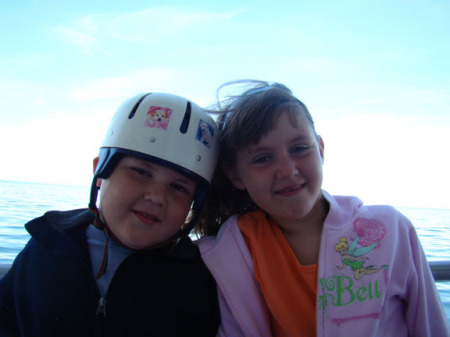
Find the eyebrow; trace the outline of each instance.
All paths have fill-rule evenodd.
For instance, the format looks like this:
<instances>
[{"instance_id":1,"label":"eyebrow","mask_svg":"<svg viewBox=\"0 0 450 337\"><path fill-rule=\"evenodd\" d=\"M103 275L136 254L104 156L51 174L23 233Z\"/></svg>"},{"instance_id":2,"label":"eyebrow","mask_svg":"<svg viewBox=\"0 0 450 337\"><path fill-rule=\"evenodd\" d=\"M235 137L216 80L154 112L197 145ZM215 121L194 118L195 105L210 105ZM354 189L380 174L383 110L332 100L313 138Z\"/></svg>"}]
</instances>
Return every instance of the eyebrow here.
<instances>
[{"instance_id":1,"label":"eyebrow","mask_svg":"<svg viewBox=\"0 0 450 337\"><path fill-rule=\"evenodd\" d=\"M131 160L137 164L139 164L145 166L147 168L154 168L156 164L150 161L139 158L134 157L130 157Z\"/></svg>"},{"instance_id":2,"label":"eyebrow","mask_svg":"<svg viewBox=\"0 0 450 337\"><path fill-rule=\"evenodd\" d=\"M160 164L154 163L150 161L143 161L146 166L150 169L155 169L156 166L158 166L165 169L168 169L173 172L176 176L175 175L174 180L178 183L182 183L186 185L191 185L194 189L198 186L196 182L177 170Z\"/></svg>"},{"instance_id":3,"label":"eyebrow","mask_svg":"<svg viewBox=\"0 0 450 337\"><path fill-rule=\"evenodd\" d=\"M244 151L248 153L255 153L255 152L271 150L271 146L269 145L261 145L257 144L255 145L250 145L245 148ZM288 142L288 145L291 145L300 142L308 141L309 144L309 142L314 140L314 138L313 138L308 135L300 135L295 137Z\"/></svg>"},{"instance_id":4,"label":"eyebrow","mask_svg":"<svg viewBox=\"0 0 450 337\"><path fill-rule=\"evenodd\" d=\"M268 146L261 146L255 145L251 145L247 147L243 152L249 155L252 155L256 153L261 152L269 151L272 149Z\"/></svg>"},{"instance_id":5,"label":"eyebrow","mask_svg":"<svg viewBox=\"0 0 450 337\"><path fill-rule=\"evenodd\" d=\"M195 181L194 181L191 179L176 171L173 172L175 172L181 176L175 178L175 181L183 183L187 185L193 185L194 188L196 185Z\"/></svg>"},{"instance_id":6,"label":"eyebrow","mask_svg":"<svg viewBox=\"0 0 450 337\"><path fill-rule=\"evenodd\" d=\"M133 157L129 157L133 160L135 160L140 164L146 167L147 169L152 170L156 169L158 166L167 169L171 170L173 172L177 175L174 179L178 182L183 182L187 184L193 183L195 187L196 182L176 170L166 166L142 159Z\"/></svg>"}]
</instances>

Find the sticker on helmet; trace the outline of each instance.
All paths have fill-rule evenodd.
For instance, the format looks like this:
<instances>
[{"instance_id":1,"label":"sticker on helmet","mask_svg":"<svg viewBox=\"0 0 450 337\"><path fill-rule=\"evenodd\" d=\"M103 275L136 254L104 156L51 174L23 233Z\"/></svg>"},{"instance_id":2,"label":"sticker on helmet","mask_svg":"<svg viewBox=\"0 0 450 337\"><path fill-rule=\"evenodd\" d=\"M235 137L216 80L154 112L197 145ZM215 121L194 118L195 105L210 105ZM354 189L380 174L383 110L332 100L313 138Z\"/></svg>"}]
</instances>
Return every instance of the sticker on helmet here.
<instances>
[{"instance_id":1,"label":"sticker on helmet","mask_svg":"<svg viewBox=\"0 0 450 337\"><path fill-rule=\"evenodd\" d=\"M163 107L155 106L150 106L150 107L147 113L147 118L145 122L145 126L152 128L156 128L160 129L167 130L168 125L171 117L172 111L172 109Z\"/></svg>"},{"instance_id":2,"label":"sticker on helmet","mask_svg":"<svg viewBox=\"0 0 450 337\"><path fill-rule=\"evenodd\" d=\"M214 128L206 122L204 120L200 119L198 128L196 136L196 139L206 146L206 147L211 148L213 142L214 132Z\"/></svg>"}]
</instances>

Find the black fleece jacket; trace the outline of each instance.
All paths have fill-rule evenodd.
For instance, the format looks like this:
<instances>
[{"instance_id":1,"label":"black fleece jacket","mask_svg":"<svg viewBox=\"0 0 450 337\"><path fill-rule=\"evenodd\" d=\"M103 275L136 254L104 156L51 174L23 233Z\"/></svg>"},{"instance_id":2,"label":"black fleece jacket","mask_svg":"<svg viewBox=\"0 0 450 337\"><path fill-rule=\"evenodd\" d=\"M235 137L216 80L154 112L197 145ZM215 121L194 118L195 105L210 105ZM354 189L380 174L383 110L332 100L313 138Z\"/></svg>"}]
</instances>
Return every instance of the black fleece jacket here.
<instances>
[{"instance_id":1,"label":"black fleece jacket","mask_svg":"<svg viewBox=\"0 0 450 337\"><path fill-rule=\"evenodd\" d=\"M86 337L93 336L215 336L220 320L215 282L202 262L198 249L187 236L173 248L167 247L133 253L118 267L105 297L101 297L93 276L85 232L92 219L87 209L61 212L52 211L27 223L26 227L32 237L23 250L17 257L9 272L0 281L0 336Z\"/></svg>"}]
</instances>

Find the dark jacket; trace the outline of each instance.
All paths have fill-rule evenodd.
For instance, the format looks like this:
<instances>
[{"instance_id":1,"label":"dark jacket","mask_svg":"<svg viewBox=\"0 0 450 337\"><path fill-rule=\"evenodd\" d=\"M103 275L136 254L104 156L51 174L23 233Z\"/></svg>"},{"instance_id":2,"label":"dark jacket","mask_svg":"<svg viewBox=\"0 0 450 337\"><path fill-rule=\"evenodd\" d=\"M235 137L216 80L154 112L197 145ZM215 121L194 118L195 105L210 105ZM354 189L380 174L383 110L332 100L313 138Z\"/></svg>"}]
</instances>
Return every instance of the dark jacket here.
<instances>
[{"instance_id":1,"label":"dark jacket","mask_svg":"<svg viewBox=\"0 0 450 337\"><path fill-rule=\"evenodd\" d=\"M215 283L202 261L198 250L189 238L183 238L171 251L167 247L135 253L126 258L117 270L105 297L101 298L93 276L85 232L92 219L87 210L74 210L65 212L52 211L27 223L26 227L32 237L24 249L17 257L11 269L0 282L0 336L31 336L56 337L120 336L215 336L220 321Z\"/></svg>"}]
</instances>

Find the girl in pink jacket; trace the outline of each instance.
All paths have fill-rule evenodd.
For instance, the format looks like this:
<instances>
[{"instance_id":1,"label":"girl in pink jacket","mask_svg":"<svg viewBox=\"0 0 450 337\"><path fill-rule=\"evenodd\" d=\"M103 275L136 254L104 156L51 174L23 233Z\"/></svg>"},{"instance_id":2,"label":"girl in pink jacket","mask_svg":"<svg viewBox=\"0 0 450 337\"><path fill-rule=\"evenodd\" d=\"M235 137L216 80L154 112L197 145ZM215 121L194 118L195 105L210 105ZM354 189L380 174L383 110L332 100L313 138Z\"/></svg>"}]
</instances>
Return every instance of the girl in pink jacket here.
<instances>
[{"instance_id":1,"label":"girl in pink jacket","mask_svg":"<svg viewBox=\"0 0 450 337\"><path fill-rule=\"evenodd\" d=\"M399 337L404 336L450 336L448 323L421 245L413 226L407 218L390 206L365 206L358 198L333 196L322 190L324 147L323 139L316 133L313 120L305 105L294 96L288 88L281 84L252 81L250 89L221 103L218 120L221 131L221 161L213 183L213 192L203 217L201 231L209 235L198 242L204 260L217 282L221 305L222 325L218 335L229 336L365 336Z\"/></svg>"}]
</instances>

